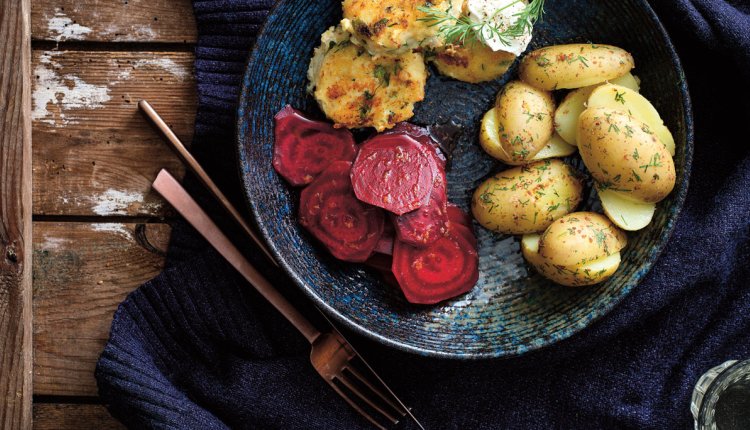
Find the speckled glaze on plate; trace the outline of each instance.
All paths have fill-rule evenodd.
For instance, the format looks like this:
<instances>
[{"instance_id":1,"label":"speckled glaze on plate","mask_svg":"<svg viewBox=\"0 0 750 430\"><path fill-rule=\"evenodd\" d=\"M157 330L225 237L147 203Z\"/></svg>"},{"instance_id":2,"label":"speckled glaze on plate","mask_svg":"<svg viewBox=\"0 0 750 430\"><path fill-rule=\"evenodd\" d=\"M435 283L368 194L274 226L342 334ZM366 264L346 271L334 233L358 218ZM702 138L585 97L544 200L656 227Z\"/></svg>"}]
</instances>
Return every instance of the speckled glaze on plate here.
<instances>
[{"instance_id":1,"label":"speckled glaze on plate","mask_svg":"<svg viewBox=\"0 0 750 430\"><path fill-rule=\"evenodd\" d=\"M687 192L693 144L692 117L687 86L681 66L669 38L648 4L642 0L559 0L547 2L545 20L536 27L531 49L552 44L592 41L620 46L633 54L637 64L634 72L642 79L642 93L653 102L677 140L676 166L678 183L670 196L659 204L653 223L642 231L629 234L629 245L623 255L623 263L614 277L599 286L574 289L556 286L537 275L524 264L517 238L490 233L475 224L479 240L480 279L469 293L435 306L411 306L397 289L388 286L372 271L361 265L338 262L297 224L299 190L289 187L272 169L274 114L287 104L311 113L320 113L314 100L305 92L307 67L314 47L319 44L321 33L340 19L340 0L282 0L270 15L249 62L243 84L237 127L239 162L247 198L262 233L285 270L322 310L354 330L390 346L424 355L464 359L517 356L567 338L606 313L640 283L667 242ZM448 176L450 200L467 209L473 189L488 176L504 167L481 151L477 142L480 117L492 104L498 89L516 73L516 64L503 79L480 85L463 83L432 74L428 81L425 101L418 105L412 123L425 124L456 122L463 127ZM589 186L583 209L599 209L597 198ZM577 156L568 160L583 170Z\"/></svg>"}]
</instances>

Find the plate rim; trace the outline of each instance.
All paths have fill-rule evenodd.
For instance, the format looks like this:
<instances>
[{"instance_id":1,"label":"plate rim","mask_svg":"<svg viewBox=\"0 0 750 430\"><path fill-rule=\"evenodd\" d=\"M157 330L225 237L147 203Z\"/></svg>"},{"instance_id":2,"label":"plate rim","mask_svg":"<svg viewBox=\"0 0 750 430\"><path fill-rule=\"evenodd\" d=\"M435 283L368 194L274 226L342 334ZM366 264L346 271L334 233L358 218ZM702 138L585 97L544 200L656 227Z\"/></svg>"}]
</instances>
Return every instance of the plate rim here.
<instances>
[{"instance_id":1,"label":"plate rim","mask_svg":"<svg viewBox=\"0 0 750 430\"><path fill-rule=\"evenodd\" d=\"M347 317L325 301L294 271L270 237L269 231L258 219L256 201L250 197L248 179L244 172L244 166L253 162L246 158L243 152L245 140L251 143L251 138L241 133L245 119L244 109L251 99L249 80L251 68L258 58L259 44L266 36L266 28L270 19L288 0L279 0L272 7L256 38L252 49L245 64L236 112L235 131L235 149L237 153L237 166L242 186L242 196L265 243L285 273L312 302L330 323L329 316L354 332L384 345L403 351L429 357L467 361L487 359L508 359L522 356L528 353L552 346L577 334L599 321L624 300L643 280L650 272L653 266L664 251L672 235L685 203L689 186L694 150L694 117L690 92L682 63L667 30L647 0L635 0L655 25L656 29L663 39L667 53L680 78L678 87L682 97L686 135L684 177L676 192L673 212L658 238L658 243L649 252L648 258L632 279L623 286L620 294L592 312L592 316L584 321L573 324L560 331L559 335L541 342L521 347L501 353L497 350L472 352L449 352L420 347L392 339L372 331Z\"/></svg>"}]
</instances>

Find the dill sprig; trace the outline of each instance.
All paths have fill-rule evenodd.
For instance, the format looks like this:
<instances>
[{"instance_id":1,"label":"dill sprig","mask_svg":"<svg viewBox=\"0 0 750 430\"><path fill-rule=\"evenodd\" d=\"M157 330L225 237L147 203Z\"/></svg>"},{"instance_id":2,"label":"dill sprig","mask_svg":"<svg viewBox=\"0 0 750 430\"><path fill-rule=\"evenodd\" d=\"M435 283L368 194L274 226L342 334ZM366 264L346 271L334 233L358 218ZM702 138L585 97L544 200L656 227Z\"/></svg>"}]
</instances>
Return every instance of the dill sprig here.
<instances>
[{"instance_id":1,"label":"dill sprig","mask_svg":"<svg viewBox=\"0 0 750 430\"><path fill-rule=\"evenodd\" d=\"M490 34L489 38L497 38L503 45L510 46L510 39L521 37L532 30L533 26L544 14L544 0L532 0L521 12L514 14L515 20L512 25L506 28L499 28L494 22L495 17L504 10L522 1L518 0L496 10L493 15L481 21L477 21L466 15L452 16L450 6L446 12L432 6L421 6L417 9L426 15L417 21L428 22L430 27L437 26L439 35L449 44L472 44L478 41L486 44L485 34Z\"/></svg>"}]
</instances>

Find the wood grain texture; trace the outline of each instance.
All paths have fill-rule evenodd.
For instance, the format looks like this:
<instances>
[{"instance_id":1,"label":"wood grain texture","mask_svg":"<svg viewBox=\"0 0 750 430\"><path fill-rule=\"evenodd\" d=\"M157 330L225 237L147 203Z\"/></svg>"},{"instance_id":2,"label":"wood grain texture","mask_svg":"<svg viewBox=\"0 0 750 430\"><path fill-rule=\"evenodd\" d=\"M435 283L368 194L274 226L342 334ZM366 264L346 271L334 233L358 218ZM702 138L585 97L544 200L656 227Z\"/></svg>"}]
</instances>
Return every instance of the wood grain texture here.
<instances>
[{"instance_id":1,"label":"wood grain texture","mask_svg":"<svg viewBox=\"0 0 750 430\"><path fill-rule=\"evenodd\" d=\"M32 331L31 296L31 142L29 65L30 53L29 0L0 0L0 355L0 428L5 429L29 428L31 423L32 381L31 367L32 363L31 337Z\"/></svg>"},{"instance_id":2,"label":"wood grain texture","mask_svg":"<svg viewBox=\"0 0 750 430\"><path fill-rule=\"evenodd\" d=\"M183 171L182 164L137 109L137 102L142 99L150 101L182 140L189 143L192 137L197 98L192 70L194 57L193 53L169 52L33 51L34 184L33 201L35 214L46 215L111 216L162 216L172 214L167 206L159 196L150 191L150 185L160 168L167 168L179 177Z\"/></svg>"},{"instance_id":3,"label":"wood grain texture","mask_svg":"<svg viewBox=\"0 0 750 430\"><path fill-rule=\"evenodd\" d=\"M116 430L125 429L125 427L111 416L103 405L91 404L48 404L42 403L33 405L33 429L38 430Z\"/></svg>"},{"instance_id":4,"label":"wood grain texture","mask_svg":"<svg viewBox=\"0 0 750 430\"><path fill-rule=\"evenodd\" d=\"M108 337L112 316L118 304L136 287L157 275L163 268L163 254L168 242L170 227L165 224L106 224L37 222L34 226L34 394L49 395L97 395L94 371L96 361Z\"/></svg>"},{"instance_id":5,"label":"wood grain texture","mask_svg":"<svg viewBox=\"0 0 750 430\"><path fill-rule=\"evenodd\" d=\"M193 43L198 36L190 0L111 0L107 1L97 0L46 0L32 2L32 37L36 40L61 41L72 40L110 42L150 42Z\"/></svg>"}]
</instances>

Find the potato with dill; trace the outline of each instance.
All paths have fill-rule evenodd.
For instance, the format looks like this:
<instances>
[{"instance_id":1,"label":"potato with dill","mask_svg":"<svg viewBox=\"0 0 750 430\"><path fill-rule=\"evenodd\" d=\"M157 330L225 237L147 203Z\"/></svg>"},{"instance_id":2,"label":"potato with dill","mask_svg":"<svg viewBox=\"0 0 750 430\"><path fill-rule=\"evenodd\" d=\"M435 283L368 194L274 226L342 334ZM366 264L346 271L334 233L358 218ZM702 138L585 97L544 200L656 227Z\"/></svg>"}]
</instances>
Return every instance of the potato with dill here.
<instances>
[{"instance_id":1,"label":"potato with dill","mask_svg":"<svg viewBox=\"0 0 750 430\"><path fill-rule=\"evenodd\" d=\"M576 131L578 118L583 111L587 108L587 103L592 93L600 85L595 85L572 90L568 93L559 104L555 112L554 123L556 132L568 143L572 145L576 145ZM639 90L639 79L630 73L609 81L611 83L628 88L637 93Z\"/></svg>"},{"instance_id":2,"label":"potato with dill","mask_svg":"<svg viewBox=\"0 0 750 430\"><path fill-rule=\"evenodd\" d=\"M362 127L373 127L379 131L393 127L396 123L405 121L412 117L415 103L423 100L427 73L422 55L418 53L410 52L394 56L372 56L364 48L351 43L344 31L332 28L322 36L322 45L316 49L308 71L309 89L328 118L335 122L335 127L357 128Z\"/></svg>"},{"instance_id":3,"label":"potato with dill","mask_svg":"<svg viewBox=\"0 0 750 430\"><path fill-rule=\"evenodd\" d=\"M655 203L665 198L673 189L676 177L673 159L665 147L647 125L626 113L605 108L589 108L579 116L578 128L579 150L584 163L596 181L605 188L624 193L636 201Z\"/></svg>"},{"instance_id":4,"label":"potato with dill","mask_svg":"<svg viewBox=\"0 0 750 430\"><path fill-rule=\"evenodd\" d=\"M464 82L477 83L484 82L496 79L504 75L513 63L516 57L513 53L501 51L494 51L482 43L476 42L463 45L451 44L437 49L427 57L436 67L441 74Z\"/></svg>"},{"instance_id":5,"label":"potato with dill","mask_svg":"<svg viewBox=\"0 0 750 430\"><path fill-rule=\"evenodd\" d=\"M538 49L525 56L520 65L519 74L521 80L540 89L548 90L580 88L601 83L624 75L634 68L634 59L630 53L616 46L597 44L569 44L549 46Z\"/></svg>"},{"instance_id":6,"label":"potato with dill","mask_svg":"<svg viewBox=\"0 0 750 430\"><path fill-rule=\"evenodd\" d=\"M507 234L522 234L544 231L552 222L574 210L582 200L583 185L576 171L559 159L540 161L501 172L488 179L475 190L471 204L472 212L476 220L484 227L495 232Z\"/></svg>"},{"instance_id":7,"label":"potato with dill","mask_svg":"<svg viewBox=\"0 0 750 430\"><path fill-rule=\"evenodd\" d=\"M587 106L591 108L601 107L605 107L626 112L642 122L646 123L667 149L671 155L675 155L675 141L670 131L664 124L659 114L655 108L645 97L638 93L638 90L620 83L615 80L608 84L598 87L591 92L587 101Z\"/></svg>"},{"instance_id":8,"label":"potato with dill","mask_svg":"<svg viewBox=\"0 0 750 430\"><path fill-rule=\"evenodd\" d=\"M648 125L628 113L607 108L588 108L579 117L577 133L580 153L585 165L596 181L596 187L605 212L616 225L627 230L638 230L649 224L653 215L656 203L666 198L675 185L676 177L674 162L668 150Z\"/></svg>"},{"instance_id":9,"label":"potato with dill","mask_svg":"<svg viewBox=\"0 0 750 430\"><path fill-rule=\"evenodd\" d=\"M541 235L536 233L523 236L521 246L523 256L541 275L561 285L575 287L597 284L608 279L616 272L621 260L620 252L627 244L627 236L603 215L591 212L577 212L562 217L553 222Z\"/></svg>"},{"instance_id":10,"label":"potato with dill","mask_svg":"<svg viewBox=\"0 0 750 430\"><path fill-rule=\"evenodd\" d=\"M555 108L554 100L551 93L533 87L520 81L512 81L505 86L497 96L495 107L486 113L482 121L480 131L480 144L489 155L508 164L515 165L525 164L533 160L534 156L543 149L553 134L553 116Z\"/></svg>"},{"instance_id":11,"label":"potato with dill","mask_svg":"<svg viewBox=\"0 0 750 430\"><path fill-rule=\"evenodd\" d=\"M432 25L424 20L426 13L420 10L426 3L435 8L452 14L453 5L451 0L447 0L428 2L409 0L344 0L342 4L343 12L342 28L352 34L353 43L366 47L371 54L394 54L403 53L419 47L433 47L442 45L442 41L438 36L438 27Z\"/></svg>"}]
</instances>

